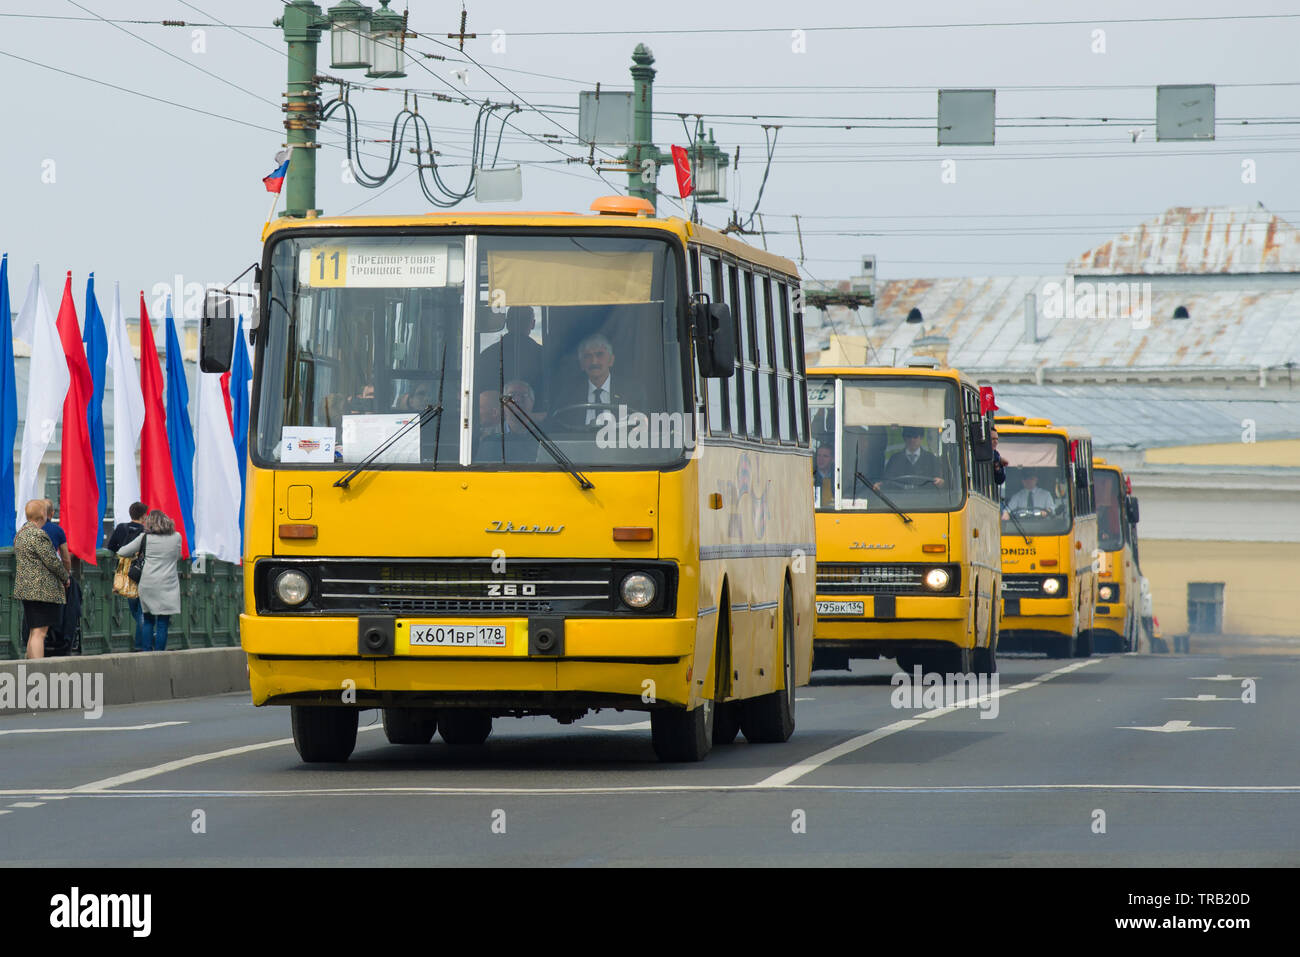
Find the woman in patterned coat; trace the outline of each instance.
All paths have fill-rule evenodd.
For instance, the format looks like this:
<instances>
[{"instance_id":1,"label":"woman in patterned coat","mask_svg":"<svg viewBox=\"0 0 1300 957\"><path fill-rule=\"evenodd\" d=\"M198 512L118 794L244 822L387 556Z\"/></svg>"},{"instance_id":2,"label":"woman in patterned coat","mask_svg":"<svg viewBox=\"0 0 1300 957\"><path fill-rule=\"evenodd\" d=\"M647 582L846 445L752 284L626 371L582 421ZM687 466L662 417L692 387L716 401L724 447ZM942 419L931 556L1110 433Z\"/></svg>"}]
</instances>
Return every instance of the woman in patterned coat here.
<instances>
[{"instance_id":1,"label":"woman in patterned coat","mask_svg":"<svg viewBox=\"0 0 1300 957\"><path fill-rule=\"evenodd\" d=\"M27 659L44 658L44 641L50 627L61 622L70 575L43 529L46 521L46 508L43 500L30 500L25 507L26 523L15 535L13 544L16 568L13 598L22 601L25 621L30 630L27 645Z\"/></svg>"}]
</instances>

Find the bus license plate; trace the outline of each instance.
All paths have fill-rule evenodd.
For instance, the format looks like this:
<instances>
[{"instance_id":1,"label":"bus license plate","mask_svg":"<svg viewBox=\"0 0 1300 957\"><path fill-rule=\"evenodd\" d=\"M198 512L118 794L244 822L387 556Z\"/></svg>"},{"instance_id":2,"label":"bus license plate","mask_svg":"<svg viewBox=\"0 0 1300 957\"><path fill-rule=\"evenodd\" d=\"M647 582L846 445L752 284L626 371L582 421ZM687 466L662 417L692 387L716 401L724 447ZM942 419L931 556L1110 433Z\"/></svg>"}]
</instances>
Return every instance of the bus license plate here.
<instances>
[{"instance_id":1,"label":"bus license plate","mask_svg":"<svg viewBox=\"0 0 1300 957\"><path fill-rule=\"evenodd\" d=\"M411 646L434 647L505 647L507 643L507 628L501 625L471 625L411 624L409 628L409 641Z\"/></svg>"},{"instance_id":2,"label":"bus license plate","mask_svg":"<svg viewBox=\"0 0 1300 957\"><path fill-rule=\"evenodd\" d=\"M817 600L816 605L817 615L855 615L860 616L864 615L864 601L827 601Z\"/></svg>"}]
</instances>

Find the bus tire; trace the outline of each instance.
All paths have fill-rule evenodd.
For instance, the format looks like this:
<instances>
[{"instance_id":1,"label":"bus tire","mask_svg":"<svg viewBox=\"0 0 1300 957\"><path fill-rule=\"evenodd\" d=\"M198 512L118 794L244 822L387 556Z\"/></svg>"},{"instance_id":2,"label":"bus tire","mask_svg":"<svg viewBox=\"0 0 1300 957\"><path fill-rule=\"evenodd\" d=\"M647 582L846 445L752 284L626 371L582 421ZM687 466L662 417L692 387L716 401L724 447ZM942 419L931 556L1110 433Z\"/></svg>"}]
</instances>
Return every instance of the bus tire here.
<instances>
[{"instance_id":1,"label":"bus tire","mask_svg":"<svg viewBox=\"0 0 1300 957\"><path fill-rule=\"evenodd\" d=\"M1072 634L1068 635L1058 635L1052 641L1052 646L1049 648L1048 657L1055 658L1070 658L1074 657L1076 642L1076 636Z\"/></svg>"},{"instance_id":2,"label":"bus tire","mask_svg":"<svg viewBox=\"0 0 1300 957\"><path fill-rule=\"evenodd\" d=\"M453 746L478 746L483 744L492 732L492 716L486 711L475 709L448 709L440 712L437 717L437 729L444 742Z\"/></svg>"},{"instance_id":3,"label":"bus tire","mask_svg":"<svg viewBox=\"0 0 1300 957\"><path fill-rule=\"evenodd\" d=\"M997 673L997 625L993 623L987 647L974 649L972 656L973 671L977 675L991 676Z\"/></svg>"},{"instance_id":4,"label":"bus tire","mask_svg":"<svg viewBox=\"0 0 1300 957\"><path fill-rule=\"evenodd\" d=\"M421 745L430 743L437 729L437 713L427 709L401 708L384 708L381 713L384 732L389 742L393 744L410 744Z\"/></svg>"},{"instance_id":5,"label":"bus tire","mask_svg":"<svg viewBox=\"0 0 1300 957\"><path fill-rule=\"evenodd\" d=\"M343 707L293 705L290 710L293 741L302 761L310 763L326 762L331 763L346 762L355 748L359 721L359 709Z\"/></svg>"},{"instance_id":6,"label":"bus tire","mask_svg":"<svg viewBox=\"0 0 1300 957\"><path fill-rule=\"evenodd\" d=\"M914 653L900 652L896 657L896 662L899 670L911 676L916 665L922 664L922 660L920 656Z\"/></svg>"},{"instance_id":7,"label":"bus tire","mask_svg":"<svg viewBox=\"0 0 1300 957\"><path fill-rule=\"evenodd\" d=\"M1093 632L1089 630L1081 631L1076 641L1074 657L1079 658L1089 658L1093 653Z\"/></svg>"},{"instance_id":8,"label":"bus tire","mask_svg":"<svg viewBox=\"0 0 1300 957\"><path fill-rule=\"evenodd\" d=\"M651 711L652 744L659 760L663 762L697 762L707 756L713 743L714 721L714 701L704 700L694 709L671 707Z\"/></svg>"},{"instance_id":9,"label":"bus tire","mask_svg":"<svg viewBox=\"0 0 1300 957\"><path fill-rule=\"evenodd\" d=\"M923 671L928 674L969 674L974 671L972 650L955 646L950 646L927 652L922 659Z\"/></svg>"},{"instance_id":10,"label":"bus tire","mask_svg":"<svg viewBox=\"0 0 1300 957\"><path fill-rule=\"evenodd\" d=\"M740 730L741 711L740 702L724 700L728 689L731 666L728 620L724 615L720 621L716 642L713 723L711 737L713 746L729 745L734 742Z\"/></svg>"},{"instance_id":11,"label":"bus tire","mask_svg":"<svg viewBox=\"0 0 1300 957\"><path fill-rule=\"evenodd\" d=\"M745 702L741 719L741 726L747 741L754 743L780 743L789 739L795 727L795 685L796 679L794 649L794 621L792 592L788 583L784 587L782 600L781 633L783 688Z\"/></svg>"}]
</instances>

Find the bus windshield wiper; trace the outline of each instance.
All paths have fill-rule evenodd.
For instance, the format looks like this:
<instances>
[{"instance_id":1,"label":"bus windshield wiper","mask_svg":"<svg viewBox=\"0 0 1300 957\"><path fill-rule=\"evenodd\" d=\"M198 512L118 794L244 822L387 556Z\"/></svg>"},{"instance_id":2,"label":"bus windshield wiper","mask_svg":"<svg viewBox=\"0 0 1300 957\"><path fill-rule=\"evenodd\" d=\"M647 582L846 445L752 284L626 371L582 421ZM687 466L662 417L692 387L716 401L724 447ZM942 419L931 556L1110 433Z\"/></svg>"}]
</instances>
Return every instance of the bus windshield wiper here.
<instances>
[{"instance_id":1,"label":"bus windshield wiper","mask_svg":"<svg viewBox=\"0 0 1300 957\"><path fill-rule=\"evenodd\" d=\"M372 464L379 456L390 448L400 438L413 429L421 426L435 416L439 416L444 409L440 402L437 406L428 406L415 418L408 422L375 449L360 462L345 476L333 483L333 486L348 489L353 478Z\"/></svg>"},{"instance_id":2,"label":"bus windshield wiper","mask_svg":"<svg viewBox=\"0 0 1300 957\"><path fill-rule=\"evenodd\" d=\"M1008 516L1024 539L1026 545L1031 545L1032 541L1016 516L1014 511L1009 508L1006 509Z\"/></svg>"},{"instance_id":3,"label":"bus windshield wiper","mask_svg":"<svg viewBox=\"0 0 1300 957\"><path fill-rule=\"evenodd\" d=\"M583 491L593 489L594 485L543 431L536 421L510 395L502 395L501 402L503 409L503 432L505 427L505 408L512 409L526 429L558 464L573 477Z\"/></svg>"},{"instance_id":4,"label":"bus windshield wiper","mask_svg":"<svg viewBox=\"0 0 1300 957\"><path fill-rule=\"evenodd\" d=\"M855 470L855 479L854 492L856 493L857 482L859 479L866 484L871 491L880 498L897 514L902 518L905 524L911 523L913 520L905 513L887 496L879 489L874 487L866 477L861 475L861 473Z\"/></svg>"}]
</instances>

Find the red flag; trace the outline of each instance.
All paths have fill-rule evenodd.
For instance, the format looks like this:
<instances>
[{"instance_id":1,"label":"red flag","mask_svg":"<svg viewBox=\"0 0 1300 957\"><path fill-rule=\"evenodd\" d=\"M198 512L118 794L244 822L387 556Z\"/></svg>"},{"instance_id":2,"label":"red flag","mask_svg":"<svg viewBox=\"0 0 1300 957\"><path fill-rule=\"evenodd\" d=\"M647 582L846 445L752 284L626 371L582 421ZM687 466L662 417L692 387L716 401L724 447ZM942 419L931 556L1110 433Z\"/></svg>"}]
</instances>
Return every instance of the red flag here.
<instances>
[{"instance_id":1,"label":"red flag","mask_svg":"<svg viewBox=\"0 0 1300 957\"><path fill-rule=\"evenodd\" d=\"M233 411L230 393L230 384L231 374L228 370L226 373L221 374L220 381L226 414L232 435L234 434Z\"/></svg>"},{"instance_id":2,"label":"red flag","mask_svg":"<svg viewBox=\"0 0 1300 957\"><path fill-rule=\"evenodd\" d=\"M989 386L980 386L980 411L982 415L999 409L995 401L993 388Z\"/></svg>"},{"instance_id":3,"label":"red flag","mask_svg":"<svg viewBox=\"0 0 1300 957\"><path fill-rule=\"evenodd\" d=\"M685 148L673 145L671 149L673 161L678 183L680 198L688 198L693 191L692 172L688 154Z\"/></svg>"},{"instance_id":4,"label":"red flag","mask_svg":"<svg viewBox=\"0 0 1300 957\"><path fill-rule=\"evenodd\" d=\"M70 553L92 565L96 564L96 524L98 520L98 485L90 441L87 412L93 393L93 380L85 354L71 289L71 274L69 270L56 324L70 376L69 388L64 401L60 472L60 523L65 532Z\"/></svg>"},{"instance_id":5,"label":"red flag","mask_svg":"<svg viewBox=\"0 0 1300 957\"><path fill-rule=\"evenodd\" d=\"M141 435L141 496L150 509L159 509L171 518L182 537L182 557L189 557L189 548L174 478L163 403L164 383L150 320L147 314L143 292L140 293L140 311L141 383L145 410L144 423Z\"/></svg>"}]
</instances>

